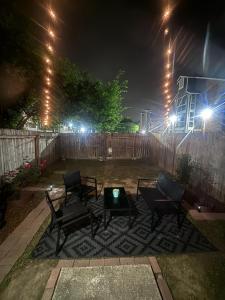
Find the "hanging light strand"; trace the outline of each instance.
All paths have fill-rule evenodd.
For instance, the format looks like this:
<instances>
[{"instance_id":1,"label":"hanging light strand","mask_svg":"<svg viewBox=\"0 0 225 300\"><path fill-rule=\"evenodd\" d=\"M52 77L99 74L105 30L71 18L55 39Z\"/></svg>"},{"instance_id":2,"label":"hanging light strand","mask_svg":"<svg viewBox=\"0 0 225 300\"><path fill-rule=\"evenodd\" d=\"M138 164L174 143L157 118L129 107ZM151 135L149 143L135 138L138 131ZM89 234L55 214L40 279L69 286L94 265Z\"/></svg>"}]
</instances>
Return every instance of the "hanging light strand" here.
<instances>
[{"instance_id":1,"label":"hanging light strand","mask_svg":"<svg viewBox=\"0 0 225 300\"><path fill-rule=\"evenodd\" d=\"M50 119L52 108L52 100L53 96L52 94L53 76L54 72L53 67L53 60L55 52L54 45L53 46L56 36L55 30L55 26L57 19L57 17L55 11L54 11L52 6L49 4L46 8L47 17L49 25L47 31L45 38L46 39L45 44L46 45L44 58L45 66L43 85L43 106L42 104L43 114L42 121L44 126L49 126L51 121Z\"/></svg>"},{"instance_id":2,"label":"hanging light strand","mask_svg":"<svg viewBox=\"0 0 225 300\"><path fill-rule=\"evenodd\" d=\"M165 46L164 53L165 51L164 60L164 78L163 83L164 111L164 115L167 120L170 110L172 94L171 79L172 81L172 64L173 48L171 44L171 37L169 25L169 21L172 13L172 9L170 5L168 4L165 8L162 17L162 25L165 44Z\"/></svg>"}]
</instances>

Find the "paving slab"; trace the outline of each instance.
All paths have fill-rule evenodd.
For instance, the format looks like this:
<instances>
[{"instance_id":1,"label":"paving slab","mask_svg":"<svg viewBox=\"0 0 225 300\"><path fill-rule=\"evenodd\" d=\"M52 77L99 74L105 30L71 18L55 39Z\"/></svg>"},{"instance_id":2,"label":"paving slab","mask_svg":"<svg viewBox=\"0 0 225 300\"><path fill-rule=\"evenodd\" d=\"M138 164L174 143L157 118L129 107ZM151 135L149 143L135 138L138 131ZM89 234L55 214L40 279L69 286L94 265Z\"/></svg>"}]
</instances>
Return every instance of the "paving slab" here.
<instances>
[{"instance_id":1,"label":"paving slab","mask_svg":"<svg viewBox=\"0 0 225 300\"><path fill-rule=\"evenodd\" d=\"M86 300L90 299L95 300L123 300L127 299L132 300L162 300L161 296L151 268L149 265L124 265L122 266L104 266L88 267L84 268L80 267L74 268L62 268L59 276L53 296L52 300L68 300L72 299L81 300Z\"/></svg>"}]
</instances>

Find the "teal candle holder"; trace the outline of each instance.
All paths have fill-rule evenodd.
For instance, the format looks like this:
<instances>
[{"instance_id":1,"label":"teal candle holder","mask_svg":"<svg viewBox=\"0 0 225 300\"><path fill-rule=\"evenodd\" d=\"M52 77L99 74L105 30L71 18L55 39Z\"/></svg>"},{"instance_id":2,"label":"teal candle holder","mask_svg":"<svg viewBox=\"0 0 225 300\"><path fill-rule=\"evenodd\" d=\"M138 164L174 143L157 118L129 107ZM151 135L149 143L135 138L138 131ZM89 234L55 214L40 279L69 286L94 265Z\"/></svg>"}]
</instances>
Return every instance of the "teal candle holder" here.
<instances>
[{"instance_id":1,"label":"teal candle holder","mask_svg":"<svg viewBox=\"0 0 225 300\"><path fill-rule=\"evenodd\" d=\"M114 198L118 198L119 196L119 194L120 190L116 188L112 190L113 196Z\"/></svg>"}]
</instances>

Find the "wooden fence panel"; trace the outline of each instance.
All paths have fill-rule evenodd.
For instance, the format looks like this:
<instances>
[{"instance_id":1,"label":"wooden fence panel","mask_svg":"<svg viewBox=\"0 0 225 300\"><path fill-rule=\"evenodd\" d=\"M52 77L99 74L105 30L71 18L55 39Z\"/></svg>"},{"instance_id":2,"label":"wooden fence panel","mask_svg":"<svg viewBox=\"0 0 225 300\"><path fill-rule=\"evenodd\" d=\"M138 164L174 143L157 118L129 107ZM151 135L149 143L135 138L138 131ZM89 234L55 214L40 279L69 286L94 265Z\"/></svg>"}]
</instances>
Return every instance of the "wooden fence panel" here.
<instances>
[{"instance_id":1,"label":"wooden fence panel","mask_svg":"<svg viewBox=\"0 0 225 300\"><path fill-rule=\"evenodd\" d=\"M50 133L46 133L30 131L22 130L4 129L0 129L0 176L5 174L16 169L22 165L26 161L33 162L37 159L36 155L35 140L38 136L38 152L41 159L46 159L48 164L53 162L58 159L59 155L57 141L57 135Z\"/></svg>"},{"instance_id":2,"label":"wooden fence panel","mask_svg":"<svg viewBox=\"0 0 225 300\"><path fill-rule=\"evenodd\" d=\"M203 135L202 133L191 133L177 149L177 147L186 136L183 134L155 135L161 144L159 159L159 165L166 170L175 174L179 158L182 154L189 154L194 164L194 168L192 173L191 184L200 187L205 190L211 195L220 201L225 203L225 135L221 132L217 132L213 133L207 133Z\"/></svg>"},{"instance_id":3,"label":"wooden fence panel","mask_svg":"<svg viewBox=\"0 0 225 300\"><path fill-rule=\"evenodd\" d=\"M151 158L157 161L158 150L154 148L159 148L159 141L152 135L146 135L146 136L134 134L91 134L87 135L75 134L60 134L60 152L62 157L66 159L97 159L101 158L108 159L106 158L117 159L136 159Z\"/></svg>"}]
</instances>

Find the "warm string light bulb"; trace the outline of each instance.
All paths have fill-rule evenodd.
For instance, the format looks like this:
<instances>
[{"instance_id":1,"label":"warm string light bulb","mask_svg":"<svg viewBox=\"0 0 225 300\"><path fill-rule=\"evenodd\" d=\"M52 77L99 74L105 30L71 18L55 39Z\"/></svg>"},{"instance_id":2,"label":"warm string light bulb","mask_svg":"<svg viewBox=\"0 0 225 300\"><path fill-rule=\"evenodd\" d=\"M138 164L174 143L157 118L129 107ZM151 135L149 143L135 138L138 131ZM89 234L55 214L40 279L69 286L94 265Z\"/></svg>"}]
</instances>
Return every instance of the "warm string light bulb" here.
<instances>
[{"instance_id":1,"label":"warm string light bulb","mask_svg":"<svg viewBox=\"0 0 225 300\"><path fill-rule=\"evenodd\" d=\"M169 29L167 28L164 30L164 34L167 35L168 35L169 31Z\"/></svg>"},{"instance_id":2,"label":"warm string light bulb","mask_svg":"<svg viewBox=\"0 0 225 300\"><path fill-rule=\"evenodd\" d=\"M52 75L53 73L53 72L49 67L47 70L47 74L48 73Z\"/></svg>"},{"instance_id":3,"label":"warm string light bulb","mask_svg":"<svg viewBox=\"0 0 225 300\"><path fill-rule=\"evenodd\" d=\"M55 34L52 29L48 29L48 33L51 38L55 38Z\"/></svg>"},{"instance_id":4,"label":"warm string light bulb","mask_svg":"<svg viewBox=\"0 0 225 300\"><path fill-rule=\"evenodd\" d=\"M48 10L50 17L54 20L56 20L56 15L52 8L49 8Z\"/></svg>"},{"instance_id":5,"label":"warm string light bulb","mask_svg":"<svg viewBox=\"0 0 225 300\"><path fill-rule=\"evenodd\" d=\"M49 44L47 44L47 48L49 52L53 53L54 51L53 52L53 47Z\"/></svg>"}]
</instances>

